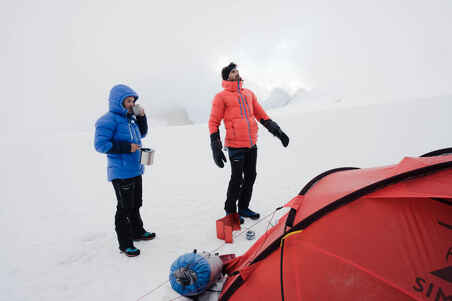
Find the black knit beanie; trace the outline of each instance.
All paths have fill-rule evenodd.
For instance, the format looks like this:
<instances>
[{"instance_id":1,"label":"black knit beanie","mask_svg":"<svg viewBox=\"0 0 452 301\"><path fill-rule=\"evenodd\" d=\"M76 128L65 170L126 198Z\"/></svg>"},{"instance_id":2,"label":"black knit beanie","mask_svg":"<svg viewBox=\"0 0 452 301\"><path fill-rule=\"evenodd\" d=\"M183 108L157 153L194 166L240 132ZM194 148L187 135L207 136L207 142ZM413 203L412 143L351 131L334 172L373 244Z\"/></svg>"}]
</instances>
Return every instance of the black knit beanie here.
<instances>
[{"instance_id":1,"label":"black knit beanie","mask_svg":"<svg viewBox=\"0 0 452 301\"><path fill-rule=\"evenodd\" d=\"M222 76L223 80L228 80L229 75L231 71L237 67L237 65L235 63L231 62L230 64L222 69Z\"/></svg>"}]
</instances>

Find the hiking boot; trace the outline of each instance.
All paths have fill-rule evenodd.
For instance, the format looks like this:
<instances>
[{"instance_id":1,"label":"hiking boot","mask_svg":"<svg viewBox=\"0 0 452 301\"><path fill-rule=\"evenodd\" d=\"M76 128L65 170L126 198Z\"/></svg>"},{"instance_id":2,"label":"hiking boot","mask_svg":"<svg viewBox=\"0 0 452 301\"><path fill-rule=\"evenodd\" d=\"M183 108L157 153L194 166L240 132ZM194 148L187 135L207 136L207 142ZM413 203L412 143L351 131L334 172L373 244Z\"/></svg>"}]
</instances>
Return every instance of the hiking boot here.
<instances>
[{"instance_id":1,"label":"hiking boot","mask_svg":"<svg viewBox=\"0 0 452 301\"><path fill-rule=\"evenodd\" d=\"M149 232L145 231L144 233L137 237L133 238L134 241L147 240L151 240L155 238L156 236L157 235L153 232Z\"/></svg>"},{"instance_id":2,"label":"hiking boot","mask_svg":"<svg viewBox=\"0 0 452 301\"><path fill-rule=\"evenodd\" d=\"M248 209L239 209L238 212L241 217L247 217L252 219L255 220L259 219L260 215L260 214L253 211L247 208Z\"/></svg>"},{"instance_id":3,"label":"hiking boot","mask_svg":"<svg viewBox=\"0 0 452 301\"><path fill-rule=\"evenodd\" d=\"M121 249L121 252L128 256L129 257L134 257L139 255L140 254L140 250L134 247L128 247L130 248Z\"/></svg>"}]
</instances>

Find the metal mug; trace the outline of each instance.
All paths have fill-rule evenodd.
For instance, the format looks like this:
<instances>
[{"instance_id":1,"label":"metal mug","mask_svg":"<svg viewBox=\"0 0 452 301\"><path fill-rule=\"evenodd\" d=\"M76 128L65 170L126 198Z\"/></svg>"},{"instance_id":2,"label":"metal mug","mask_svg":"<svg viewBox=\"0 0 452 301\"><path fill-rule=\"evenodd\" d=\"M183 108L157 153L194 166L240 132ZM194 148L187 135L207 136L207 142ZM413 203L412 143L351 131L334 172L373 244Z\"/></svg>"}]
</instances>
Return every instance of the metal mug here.
<instances>
[{"instance_id":1,"label":"metal mug","mask_svg":"<svg viewBox=\"0 0 452 301\"><path fill-rule=\"evenodd\" d=\"M246 232L246 236L247 240L253 240L255 237L255 232L251 230L249 230Z\"/></svg>"},{"instance_id":2,"label":"metal mug","mask_svg":"<svg viewBox=\"0 0 452 301\"><path fill-rule=\"evenodd\" d=\"M152 165L154 160L155 152L156 151L150 148L140 148L141 157L140 160L141 164L146 165Z\"/></svg>"}]
</instances>

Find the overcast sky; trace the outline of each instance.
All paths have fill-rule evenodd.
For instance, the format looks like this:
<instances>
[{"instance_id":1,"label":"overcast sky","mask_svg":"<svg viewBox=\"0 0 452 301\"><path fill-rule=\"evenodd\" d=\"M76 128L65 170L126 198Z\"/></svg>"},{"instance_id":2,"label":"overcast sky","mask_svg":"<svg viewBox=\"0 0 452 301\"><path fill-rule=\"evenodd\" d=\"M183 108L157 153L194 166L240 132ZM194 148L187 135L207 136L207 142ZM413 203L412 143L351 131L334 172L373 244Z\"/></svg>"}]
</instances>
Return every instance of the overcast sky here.
<instances>
[{"instance_id":1,"label":"overcast sky","mask_svg":"<svg viewBox=\"0 0 452 301\"><path fill-rule=\"evenodd\" d=\"M107 99L110 88L117 83L127 83L140 94L142 103L151 116L178 106L186 108L192 118L201 121L207 118L212 98L221 88L220 69L231 61L236 62L247 85L253 88L262 100L272 88L279 87L291 93L300 88L324 92L341 99L416 98L452 94L452 0L427 0L255 1L111 1L100 0L58 1L42 0L4 1L0 4L1 64L0 75L5 93L2 108L2 130L11 135L16 130L54 129L63 131L91 130L96 119L108 109Z\"/></svg>"}]
</instances>

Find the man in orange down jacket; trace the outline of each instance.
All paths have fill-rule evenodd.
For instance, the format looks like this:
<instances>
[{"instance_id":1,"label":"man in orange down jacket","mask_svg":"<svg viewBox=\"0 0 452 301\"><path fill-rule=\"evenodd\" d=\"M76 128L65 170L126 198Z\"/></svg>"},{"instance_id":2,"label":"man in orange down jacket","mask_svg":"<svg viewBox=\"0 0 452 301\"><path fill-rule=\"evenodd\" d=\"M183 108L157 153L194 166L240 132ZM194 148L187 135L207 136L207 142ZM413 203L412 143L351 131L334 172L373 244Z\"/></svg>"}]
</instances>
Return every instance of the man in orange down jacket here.
<instances>
[{"instance_id":1,"label":"man in orange down jacket","mask_svg":"<svg viewBox=\"0 0 452 301\"><path fill-rule=\"evenodd\" d=\"M214 161L218 167L223 168L226 158L222 150L222 144L219 131L219 125L223 119L226 130L225 145L227 149L231 165L231 177L229 183L225 205L226 215L237 213L237 200L241 224L245 220L241 217L257 219L261 216L249 208L254 183L256 176L257 146L256 147L258 129L257 120L275 136L280 139L285 148L289 143L289 138L280 128L277 123L271 120L258 102L254 93L250 90L242 87L243 82L234 63L230 64L222 69L222 86L224 90L220 92L214 97L209 121L209 128Z\"/></svg>"}]
</instances>

